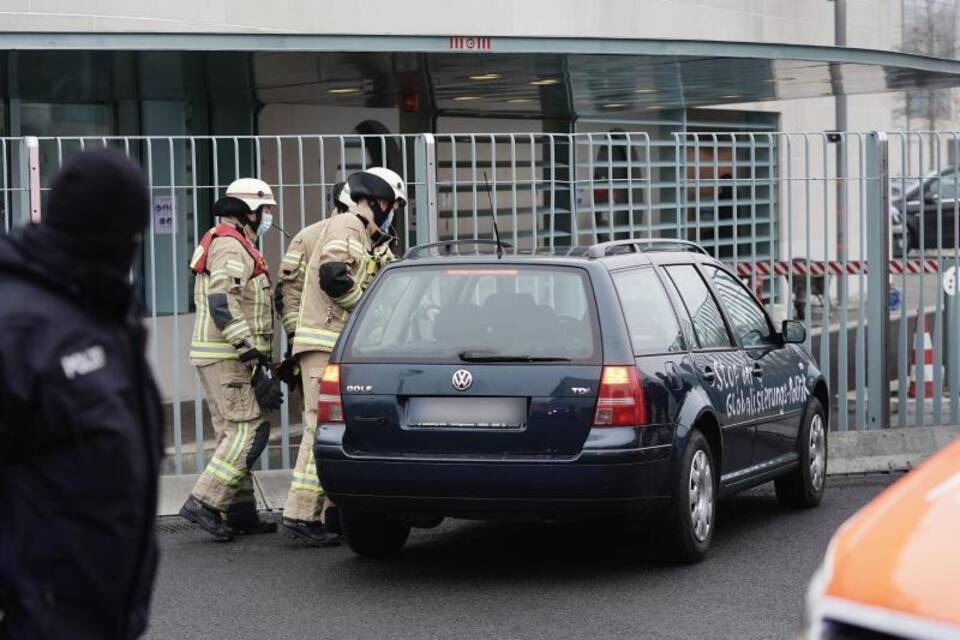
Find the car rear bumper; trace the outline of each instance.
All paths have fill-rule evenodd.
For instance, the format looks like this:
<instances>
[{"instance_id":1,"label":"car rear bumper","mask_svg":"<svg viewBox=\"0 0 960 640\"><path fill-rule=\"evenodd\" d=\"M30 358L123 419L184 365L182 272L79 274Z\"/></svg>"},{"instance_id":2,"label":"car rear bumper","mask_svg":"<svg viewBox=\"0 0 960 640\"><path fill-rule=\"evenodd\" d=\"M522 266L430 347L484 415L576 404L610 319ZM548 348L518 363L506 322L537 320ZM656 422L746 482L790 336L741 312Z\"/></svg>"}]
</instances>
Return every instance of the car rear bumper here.
<instances>
[{"instance_id":1,"label":"car rear bumper","mask_svg":"<svg viewBox=\"0 0 960 640\"><path fill-rule=\"evenodd\" d=\"M321 426L314 449L321 481L326 491L337 504L388 512L415 513L484 518L510 515L537 518L591 515L613 515L635 512L662 501L670 492L673 444L638 447L586 449L575 457L564 459L535 458L485 459L439 457L377 456L350 454L340 445L336 430Z\"/></svg>"}]
</instances>

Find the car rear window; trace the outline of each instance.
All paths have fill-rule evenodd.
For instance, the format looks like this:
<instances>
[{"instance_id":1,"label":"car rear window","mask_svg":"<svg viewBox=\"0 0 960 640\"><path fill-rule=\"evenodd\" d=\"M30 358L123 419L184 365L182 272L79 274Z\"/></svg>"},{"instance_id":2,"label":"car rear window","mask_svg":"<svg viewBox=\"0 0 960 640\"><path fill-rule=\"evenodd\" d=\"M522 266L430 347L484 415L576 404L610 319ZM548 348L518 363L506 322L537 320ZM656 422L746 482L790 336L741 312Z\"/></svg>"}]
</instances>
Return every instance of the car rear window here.
<instances>
[{"instance_id":1,"label":"car rear window","mask_svg":"<svg viewBox=\"0 0 960 640\"><path fill-rule=\"evenodd\" d=\"M475 358L527 356L534 362L599 362L600 350L595 305L587 274L580 268L525 265L446 265L396 268L385 272L365 304L348 340L344 358L354 361L396 362L460 362L463 354Z\"/></svg>"}]
</instances>

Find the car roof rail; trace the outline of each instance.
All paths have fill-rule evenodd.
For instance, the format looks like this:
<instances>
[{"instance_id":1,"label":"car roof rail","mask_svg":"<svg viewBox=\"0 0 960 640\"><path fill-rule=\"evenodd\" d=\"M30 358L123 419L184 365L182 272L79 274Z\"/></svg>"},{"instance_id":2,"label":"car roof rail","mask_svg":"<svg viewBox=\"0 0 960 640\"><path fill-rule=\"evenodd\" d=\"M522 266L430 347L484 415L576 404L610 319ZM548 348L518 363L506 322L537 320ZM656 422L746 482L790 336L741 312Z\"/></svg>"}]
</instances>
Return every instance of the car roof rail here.
<instances>
[{"instance_id":1,"label":"car roof rail","mask_svg":"<svg viewBox=\"0 0 960 640\"><path fill-rule=\"evenodd\" d=\"M460 255L459 246L490 246L496 248L499 244L508 249L513 247L507 242L498 243L495 239L461 239L459 240L448 240L416 245L407 250L404 255L404 259L433 256Z\"/></svg>"},{"instance_id":2,"label":"car roof rail","mask_svg":"<svg viewBox=\"0 0 960 640\"><path fill-rule=\"evenodd\" d=\"M631 247L634 252L679 251L688 251L710 256L709 252L702 246L694 242L684 240L659 238L657 239L630 239L610 241L591 245L587 252L588 257L599 258L611 254L610 250L620 247Z\"/></svg>"}]
</instances>

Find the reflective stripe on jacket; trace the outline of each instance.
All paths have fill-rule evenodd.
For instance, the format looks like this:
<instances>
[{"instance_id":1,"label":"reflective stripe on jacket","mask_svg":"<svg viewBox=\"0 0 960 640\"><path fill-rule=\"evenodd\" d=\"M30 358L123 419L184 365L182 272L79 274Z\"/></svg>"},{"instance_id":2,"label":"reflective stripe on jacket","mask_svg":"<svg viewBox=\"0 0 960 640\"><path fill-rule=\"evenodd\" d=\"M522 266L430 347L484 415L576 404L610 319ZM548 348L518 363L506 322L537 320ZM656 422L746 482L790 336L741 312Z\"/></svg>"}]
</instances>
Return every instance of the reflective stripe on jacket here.
<instances>
[{"instance_id":1,"label":"reflective stripe on jacket","mask_svg":"<svg viewBox=\"0 0 960 640\"><path fill-rule=\"evenodd\" d=\"M307 268L310 259L321 235L328 218L303 228L291 241L285 254L281 265L280 278L282 285L282 322L287 335L296 331L299 319L301 302Z\"/></svg>"},{"instance_id":2,"label":"reflective stripe on jacket","mask_svg":"<svg viewBox=\"0 0 960 640\"><path fill-rule=\"evenodd\" d=\"M241 242L231 235L218 235L212 239L204 254L206 270L196 273L194 298L196 309L196 319L190 353L191 363L200 366L225 359L239 359L241 354L256 349L263 353L270 353L272 347L273 319L269 278L266 272L260 272L257 258ZM210 294L225 293L230 318L228 324L221 329L214 320L210 306Z\"/></svg>"},{"instance_id":3,"label":"reflective stripe on jacket","mask_svg":"<svg viewBox=\"0 0 960 640\"><path fill-rule=\"evenodd\" d=\"M346 212L329 218L318 236L316 245L307 265L293 350L294 354L312 351L331 352L351 311L359 301L370 277L368 270L371 260L372 236L378 231L373 223L374 215L365 204L360 204ZM332 298L320 288L320 267L326 263L344 262L353 285L345 294Z\"/></svg>"}]
</instances>

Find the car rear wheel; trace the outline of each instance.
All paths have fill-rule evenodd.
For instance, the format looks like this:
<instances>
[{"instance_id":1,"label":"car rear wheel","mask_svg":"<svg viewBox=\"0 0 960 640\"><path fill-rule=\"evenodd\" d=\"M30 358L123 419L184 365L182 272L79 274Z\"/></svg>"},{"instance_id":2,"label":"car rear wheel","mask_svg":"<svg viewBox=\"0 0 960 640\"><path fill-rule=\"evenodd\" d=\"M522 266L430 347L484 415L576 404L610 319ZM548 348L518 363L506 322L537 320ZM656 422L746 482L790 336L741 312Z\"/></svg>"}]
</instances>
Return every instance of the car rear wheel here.
<instances>
[{"instance_id":1,"label":"car rear wheel","mask_svg":"<svg viewBox=\"0 0 960 640\"><path fill-rule=\"evenodd\" d=\"M395 555L402 549L410 533L410 524L396 521L382 514L340 507L340 521L344 536L350 548L358 555L370 557L385 557Z\"/></svg>"},{"instance_id":2,"label":"car rear wheel","mask_svg":"<svg viewBox=\"0 0 960 640\"><path fill-rule=\"evenodd\" d=\"M827 463L827 424L823 408L816 398L811 398L808 403L798 435L797 449L799 458L799 465L797 469L775 480L776 495L781 505L791 508L812 508L820 503L825 487Z\"/></svg>"},{"instance_id":3,"label":"car rear wheel","mask_svg":"<svg viewBox=\"0 0 960 640\"><path fill-rule=\"evenodd\" d=\"M674 558L680 562L691 563L702 561L712 540L716 519L717 477L710 448L703 434L696 430L691 433L681 462L668 513L666 530Z\"/></svg>"}]
</instances>

